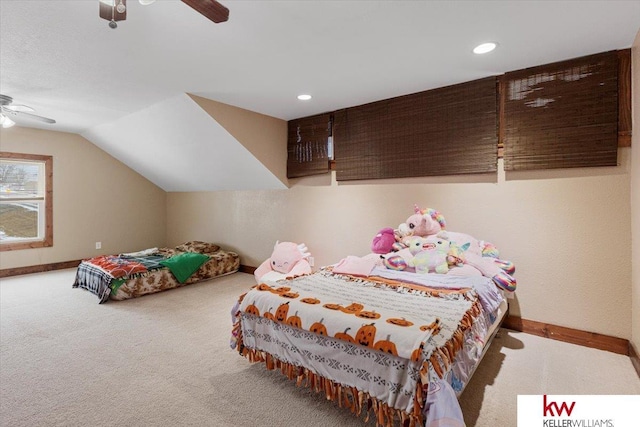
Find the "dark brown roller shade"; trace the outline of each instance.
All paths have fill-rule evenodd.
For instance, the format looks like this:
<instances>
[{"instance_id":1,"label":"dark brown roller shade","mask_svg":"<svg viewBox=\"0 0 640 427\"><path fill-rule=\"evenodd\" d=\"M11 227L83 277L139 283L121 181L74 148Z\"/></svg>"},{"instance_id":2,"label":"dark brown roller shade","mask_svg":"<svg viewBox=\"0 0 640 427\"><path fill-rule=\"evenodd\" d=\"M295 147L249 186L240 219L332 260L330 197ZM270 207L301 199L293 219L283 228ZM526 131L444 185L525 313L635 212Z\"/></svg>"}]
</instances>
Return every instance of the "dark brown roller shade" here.
<instances>
[{"instance_id":1,"label":"dark brown roller shade","mask_svg":"<svg viewBox=\"0 0 640 427\"><path fill-rule=\"evenodd\" d=\"M618 131L618 53L614 51L512 72L505 74L504 99L504 153L505 171L598 166L615 166L617 161Z\"/></svg>"},{"instance_id":2,"label":"dark brown roller shade","mask_svg":"<svg viewBox=\"0 0 640 427\"><path fill-rule=\"evenodd\" d=\"M492 77L380 101L338 111L334 114L334 140L337 180L354 180L449 175L493 172L497 171L497 95L496 78Z\"/></svg>"},{"instance_id":3,"label":"dark brown roller shade","mask_svg":"<svg viewBox=\"0 0 640 427\"><path fill-rule=\"evenodd\" d=\"M296 119L288 122L288 141L287 148L288 152L287 161L287 177L290 178L306 176L325 173L329 172L328 139L331 134L331 115L328 113Z\"/></svg>"}]
</instances>

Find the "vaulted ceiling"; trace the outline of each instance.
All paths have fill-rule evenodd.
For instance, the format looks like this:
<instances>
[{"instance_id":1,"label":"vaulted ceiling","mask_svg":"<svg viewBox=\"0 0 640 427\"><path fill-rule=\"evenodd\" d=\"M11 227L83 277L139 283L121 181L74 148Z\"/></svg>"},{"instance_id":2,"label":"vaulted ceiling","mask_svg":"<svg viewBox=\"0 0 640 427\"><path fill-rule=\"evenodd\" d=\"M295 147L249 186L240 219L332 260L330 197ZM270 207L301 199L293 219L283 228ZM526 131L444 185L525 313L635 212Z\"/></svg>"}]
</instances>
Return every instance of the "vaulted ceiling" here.
<instances>
[{"instance_id":1,"label":"vaulted ceiling","mask_svg":"<svg viewBox=\"0 0 640 427\"><path fill-rule=\"evenodd\" d=\"M12 96L16 103L30 105L38 114L58 120L54 125L16 118L17 125L79 133L167 191L205 191L231 189L287 188L285 180L201 107L189 93L286 121L295 118L471 80L514 70L609 50L630 47L640 27L640 1L253 1L221 0L230 10L229 22L214 24L180 1L160 0L148 6L129 0L127 17L114 31L98 16L99 0L38 1L0 0L0 93ZM471 48L484 41L498 41L498 49L483 56L474 55ZM303 92L314 97L305 103L296 99Z\"/></svg>"}]
</instances>

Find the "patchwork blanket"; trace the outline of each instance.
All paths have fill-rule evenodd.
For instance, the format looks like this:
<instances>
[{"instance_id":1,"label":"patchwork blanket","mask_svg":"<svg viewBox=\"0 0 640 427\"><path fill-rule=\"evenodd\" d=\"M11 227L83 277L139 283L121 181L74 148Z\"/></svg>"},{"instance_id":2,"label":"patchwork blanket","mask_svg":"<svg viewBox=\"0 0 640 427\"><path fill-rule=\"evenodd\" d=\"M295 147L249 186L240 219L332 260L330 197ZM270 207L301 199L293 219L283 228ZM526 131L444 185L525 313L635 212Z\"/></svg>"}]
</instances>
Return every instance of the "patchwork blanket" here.
<instances>
[{"instance_id":1,"label":"patchwork blanket","mask_svg":"<svg viewBox=\"0 0 640 427\"><path fill-rule=\"evenodd\" d=\"M128 279L136 277L140 277L149 272L159 269L164 267L159 263L166 258L161 255L133 256L115 255L105 255L92 258L81 263L77 272L73 287L81 287L86 289L97 295L100 299L101 303L106 301L109 297L110 293L118 289L118 287Z\"/></svg>"},{"instance_id":2,"label":"patchwork blanket","mask_svg":"<svg viewBox=\"0 0 640 427\"><path fill-rule=\"evenodd\" d=\"M413 376L414 383L392 382L376 374L377 381L368 381L351 390L353 409L361 403L363 394L373 402L374 410L379 420L394 418L410 420L413 425L421 422L425 395L430 383L441 379L461 348L464 334L482 310L476 291L470 289L442 290L414 284L406 284L389 280L377 281L334 274L325 270L314 274L280 282L276 285L260 284L242 296L236 315L234 331L238 351L253 361L266 360L268 365L276 365L291 377L306 378L313 384L319 382L327 386L327 397L339 401L345 381L337 375L333 376L330 369L308 368L318 366L318 355L311 351L278 350L279 343L287 343L284 339L272 340L273 334L258 330L259 325L270 326L275 331L290 328L294 336L306 337L322 346L324 336L333 348L334 361L328 360L329 367L347 365L336 354L352 355L355 349L363 347L392 357L392 361L404 361L414 367L416 375L404 375L406 382ZM367 366L375 361L364 359L354 366L367 372L375 372ZM256 334L270 337L263 346L255 340ZM396 366L396 362L380 363L384 366ZM412 392L404 399L409 387ZM248 334L245 341L242 334ZM243 318L247 326L241 324Z\"/></svg>"},{"instance_id":3,"label":"patchwork blanket","mask_svg":"<svg viewBox=\"0 0 640 427\"><path fill-rule=\"evenodd\" d=\"M150 271L154 269L162 268L160 262L164 260L164 256L157 255L129 256L125 255L106 255L92 258L86 261L98 267L114 278L121 278Z\"/></svg>"}]
</instances>

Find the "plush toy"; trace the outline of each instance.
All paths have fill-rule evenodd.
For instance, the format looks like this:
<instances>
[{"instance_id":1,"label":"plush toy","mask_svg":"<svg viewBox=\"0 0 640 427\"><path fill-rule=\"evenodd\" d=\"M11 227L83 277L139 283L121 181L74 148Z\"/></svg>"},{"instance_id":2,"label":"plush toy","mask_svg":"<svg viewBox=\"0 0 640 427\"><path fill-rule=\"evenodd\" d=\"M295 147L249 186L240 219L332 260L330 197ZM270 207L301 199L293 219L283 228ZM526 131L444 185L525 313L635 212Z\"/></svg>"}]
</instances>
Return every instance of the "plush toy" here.
<instances>
[{"instance_id":1,"label":"plush toy","mask_svg":"<svg viewBox=\"0 0 640 427\"><path fill-rule=\"evenodd\" d=\"M478 240L468 234L455 232L447 231L447 238L450 242L450 249L448 255L448 266L464 266L468 272L470 267L484 276L491 278L498 287L511 292L515 290L517 285L516 279L511 275L515 272L515 267L512 262L499 259L499 253L496 247L490 243ZM415 213L408 218L404 223L399 225L398 230L404 243L408 243L415 236L426 238L430 236L437 235L447 227L443 216L437 211L433 209L420 209L416 204L414 208ZM409 260L404 266L396 256L383 261L384 265L391 269L390 264L396 265L396 269L403 269L415 261ZM450 274L457 274L452 270Z\"/></svg>"},{"instance_id":2,"label":"plush toy","mask_svg":"<svg viewBox=\"0 0 640 427\"><path fill-rule=\"evenodd\" d=\"M384 266L388 269L399 271L407 270L408 265L407 261L403 256L394 254L392 255L381 255L382 261Z\"/></svg>"},{"instance_id":3,"label":"plush toy","mask_svg":"<svg viewBox=\"0 0 640 427\"><path fill-rule=\"evenodd\" d=\"M466 258L464 254L464 249L459 246L453 242L451 242L449 251L447 257L447 261L449 266L453 266L460 267L464 265ZM444 231L440 233L445 233ZM448 237L448 232L447 235Z\"/></svg>"},{"instance_id":4,"label":"plush toy","mask_svg":"<svg viewBox=\"0 0 640 427\"><path fill-rule=\"evenodd\" d=\"M415 205L414 208L415 213L408 218L405 222L399 225L398 231L401 236L402 241L406 243L410 238L415 236L424 237L435 235L446 229L446 222L443 215L439 212L430 208L422 209ZM499 257L498 250L492 244L478 240L468 234L456 232L447 231L447 239L449 240L464 252L476 253L481 256Z\"/></svg>"},{"instance_id":5,"label":"plush toy","mask_svg":"<svg viewBox=\"0 0 640 427\"><path fill-rule=\"evenodd\" d=\"M273 281L305 274L311 273L311 267L307 259L310 255L306 245L289 242L276 242L275 246L270 258L266 260L255 270L254 276L259 284L262 281L269 280Z\"/></svg>"},{"instance_id":6,"label":"plush toy","mask_svg":"<svg viewBox=\"0 0 640 427\"><path fill-rule=\"evenodd\" d=\"M447 259L450 249L450 242L439 234L428 238L415 237L410 240L408 244L410 252L414 256L409 260L408 265L415 268L416 273L429 273L433 272L441 274L445 274L449 271L449 267Z\"/></svg>"},{"instance_id":7,"label":"plush toy","mask_svg":"<svg viewBox=\"0 0 640 427\"><path fill-rule=\"evenodd\" d=\"M491 278L498 287L507 291L511 292L515 291L517 284L516 280L512 275L515 270L513 263L490 257L484 257L471 253L469 254L465 254L465 264L473 267L480 271L483 276Z\"/></svg>"},{"instance_id":8,"label":"plush toy","mask_svg":"<svg viewBox=\"0 0 640 427\"><path fill-rule=\"evenodd\" d=\"M403 238L411 236L415 236L426 237L430 235L434 235L446 228L446 223L443 216L438 211L429 208L425 209L421 209L415 204L414 209L415 213L408 218L405 222L399 225L398 229L400 234Z\"/></svg>"},{"instance_id":9,"label":"plush toy","mask_svg":"<svg viewBox=\"0 0 640 427\"><path fill-rule=\"evenodd\" d=\"M393 246L396 242L394 231L392 228L384 228L377 233L372 242L371 249L373 253L380 254L385 254L390 252L393 250Z\"/></svg>"},{"instance_id":10,"label":"plush toy","mask_svg":"<svg viewBox=\"0 0 640 427\"><path fill-rule=\"evenodd\" d=\"M421 251L435 251L437 248L438 256L436 257L430 256L431 262L436 262L431 270L435 271L435 265L442 265L444 261L440 260L440 252L445 253L445 260L447 264L447 270L451 266L462 265L464 258L462 250L453 244L442 242L438 243L439 239L449 240L446 231L442 231L435 236L430 236L426 238L422 238L415 236L405 239L405 243L396 242L393 248L394 252L381 255L382 263L388 269L400 271L406 270L410 272L416 271L414 263L420 263L422 266L427 261L426 254L420 255L419 260L413 261L414 256ZM446 272L443 265L440 270ZM423 273L427 272L422 267Z\"/></svg>"},{"instance_id":11,"label":"plush toy","mask_svg":"<svg viewBox=\"0 0 640 427\"><path fill-rule=\"evenodd\" d=\"M498 259L499 253L496 247L489 243L483 241L479 241L471 236L463 233L451 232L447 233L454 247L460 249L450 252L450 263L454 262L472 267L479 271L483 276L491 278L498 287L511 292L515 290L517 284L516 280L512 275L515 271L515 267L512 262Z\"/></svg>"}]
</instances>

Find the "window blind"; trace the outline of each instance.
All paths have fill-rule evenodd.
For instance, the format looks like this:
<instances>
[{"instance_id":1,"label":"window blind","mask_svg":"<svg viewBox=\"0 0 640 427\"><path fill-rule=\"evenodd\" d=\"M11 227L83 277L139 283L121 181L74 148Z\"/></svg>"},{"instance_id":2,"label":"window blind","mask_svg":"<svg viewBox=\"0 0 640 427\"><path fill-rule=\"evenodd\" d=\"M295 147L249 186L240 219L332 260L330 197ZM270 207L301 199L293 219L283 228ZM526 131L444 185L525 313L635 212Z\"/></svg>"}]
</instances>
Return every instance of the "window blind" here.
<instances>
[{"instance_id":1,"label":"window blind","mask_svg":"<svg viewBox=\"0 0 640 427\"><path fill-rule=\"evenodd\" d=\"M615 166L617 161L618 131L618 53L614 51L512 72L504 74L503 106L504 164L507 171L522 170L599 166Z\"/></svg>"},{"instance_id":2,"label":"window blind","mask_svg":"<svg viewBox=\"0 0 640 427\"><path fill-rule=\"evenodd\" d=\"M474 81L384 100L341 110L334 113L334 128L333 133L336 167L336 176L338 181L448 175L495 172L497 168L497 86L495 77Z\"/></svg>"},{"instance_id":3,"label":"window blind","mask_svg":"<svg viewBox=\"0 0 640 427\"><path fill-rule=\"evenodd\" d=\"M328 113L296 119L288 122L287 165L287 178L293 178L325 173L329 172L328 140L331 135L331 115Z\"/></svg>"}]
</instances>

